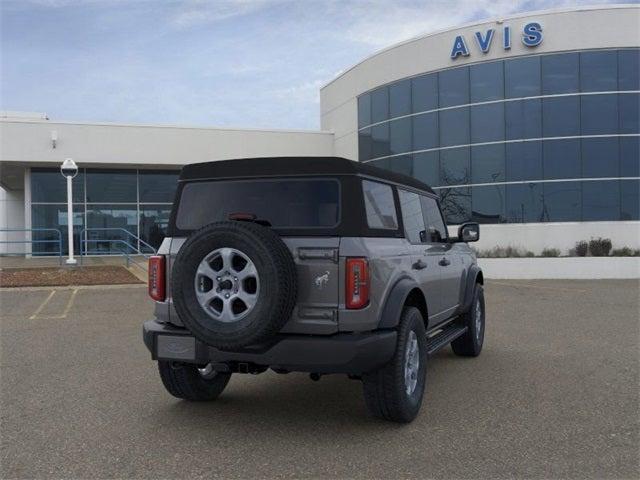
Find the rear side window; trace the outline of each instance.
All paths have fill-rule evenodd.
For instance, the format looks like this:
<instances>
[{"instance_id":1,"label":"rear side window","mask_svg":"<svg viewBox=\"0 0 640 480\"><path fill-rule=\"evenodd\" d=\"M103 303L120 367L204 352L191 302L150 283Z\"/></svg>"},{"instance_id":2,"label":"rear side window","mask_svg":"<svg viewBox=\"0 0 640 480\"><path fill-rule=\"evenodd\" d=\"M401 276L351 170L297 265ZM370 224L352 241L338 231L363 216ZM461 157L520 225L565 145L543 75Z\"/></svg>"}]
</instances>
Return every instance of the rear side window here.
<instances>
[{"instance_id":1,"label":"rear side window","mask_svg":"<svg viewBox=\"0 0 640 480\"><path fill-rule=\"evenodd\" d=\"M446 240L448 237L448 233L441 213L436 200L433 198L425 196L420 196L425 223L427 224L428 236L428 240L432 242L440 242Z\"/></svg>"},{"instance_id":2,"label":"rear side window","mask_svg":"<svg viewBox=\"0 0 640 480\"><path fill-rule=\"evenodd\" d=\"M407 239L412 243L422 243L424 237L421 237L421 231L424 236L425 226L425 222L422 210L420 196L415 193L398 189L403 222Z\"/></svg>"},{"instance_id":3,"label":"rear side window","mask_svg":"<svg viewBox=\"0 0 640 480\"><path fill-rule=\"evenodd\" d=\"M362 184L364 197L367 221L369 228L376 229L389 229L396 230L398 227L395 204L391 186L373 181L363 180Z\"/></svg>"},{"instance_id":4,"label":"rear side window","mask_svg":"<svg viewBox=\"0 0 640 480\"><path fill-rule=\"evenodd\" d=\"M278 179L272 180L215 181L187 183L183 188L176 217L176 227L181 230L194 230L217 221L228 220L230 214L238 213L255 215L257 219L267 221L275 228L334 228L339 222L340 187L338 181L333 179Z\"/></svg>"}]
</instances>

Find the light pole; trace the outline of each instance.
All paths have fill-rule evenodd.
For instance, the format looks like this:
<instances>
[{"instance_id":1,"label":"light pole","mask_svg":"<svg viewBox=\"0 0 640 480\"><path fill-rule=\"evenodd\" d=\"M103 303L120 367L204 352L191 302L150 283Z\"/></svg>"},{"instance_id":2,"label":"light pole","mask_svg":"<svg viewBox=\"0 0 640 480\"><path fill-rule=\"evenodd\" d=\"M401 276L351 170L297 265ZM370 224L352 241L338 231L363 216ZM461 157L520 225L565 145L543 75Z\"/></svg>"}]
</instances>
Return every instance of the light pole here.
<instances>
[{"instance_id":1,"label":"light pole","mask_svg":"<svg viewBox=\"0 0 640 480\"><path fill-rule=\"evenodd\" d=\"M75 265L77 262L74 256L73 233L73 207L72 184L72 179L78 174L78 168L72 158L66 158L61 166L61 173L66 178L67 186L67 206L68 240L69 256L65 263L69 265Z\"/></svg>"}]
</instances>

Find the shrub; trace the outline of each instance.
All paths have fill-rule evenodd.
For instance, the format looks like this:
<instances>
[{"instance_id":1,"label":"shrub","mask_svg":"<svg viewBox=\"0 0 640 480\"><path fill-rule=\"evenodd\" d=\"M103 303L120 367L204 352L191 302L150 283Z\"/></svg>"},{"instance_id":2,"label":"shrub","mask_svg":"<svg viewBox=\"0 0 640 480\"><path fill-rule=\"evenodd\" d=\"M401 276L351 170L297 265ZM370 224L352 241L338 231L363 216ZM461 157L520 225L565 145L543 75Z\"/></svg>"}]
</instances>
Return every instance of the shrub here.
<instances>
[{"instance_id":1,"label":"shrub","mask_svg":"<svg viewBox=\"0 0 640 480\"><path fill-rule=\"evenodd\" d=\"M594 239L592 238L589 243L589 250L591 255L600 257L604 256L608 256L612 248L611 240L607 238L602 238L601 237Z\"/></svg>"},{"instance_id":2,"label":"shrub","mask_svg":"<svg viewBox=\"0 0 640 480\"><path fill-rule=\"evenodd\" d=\"M575 255L578 256L583 257L587 255L589 248L589 243L586 241L578 241L580 242L576 242L574 249Z\"/></svg>"},{"instance_id":3,"label":"shrub","mask_svg":"<svg viewBox=\"0 0 640 480\"><path fill-rule=\"evenodd\" d=\"M621 248L612 250L611 253L612 256L629 257L636 256L640 256L640 250L634 250L629 247L623 247Z\"/></svg>"},{"instance_id":4,"label":"shrub","mask_svg":"<svg viewBox=\"0 0 640 480\"><path fill-rule=\"evenodd\" d=\"M542 250L541 255L543 257L559 257L561 253L559 249L553 248L546 248Z\"/></svg>"},{"instance_id":5,"label":"shrub","mask_svg":"<svg viewBox=\"0 0 640 480\"><path fill-rule=\"evenodd\" d=\"M533 257L534 253L519 247L508 246L506 247L497 246L490 249L478 251L477 256L481 258L512 258Z\"/></svg>"}]
</instances>

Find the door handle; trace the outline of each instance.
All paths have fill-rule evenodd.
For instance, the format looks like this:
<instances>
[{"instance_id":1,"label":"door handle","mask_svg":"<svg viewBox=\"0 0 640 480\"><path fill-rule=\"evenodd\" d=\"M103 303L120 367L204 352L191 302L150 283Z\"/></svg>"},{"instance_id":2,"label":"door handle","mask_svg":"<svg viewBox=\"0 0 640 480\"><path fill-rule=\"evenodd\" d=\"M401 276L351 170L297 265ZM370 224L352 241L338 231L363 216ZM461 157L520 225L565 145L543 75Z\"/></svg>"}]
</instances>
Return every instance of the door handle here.
<instances>
[{"instance_id":1,"label":"door handle","mask_svg":"<svg viewBox=\"0 0 640 480\"><path fill-rule=\"evenodd\" d=\"M451 262L445 257L444 257L438 262L440 266L446 266L450 265Z\"/></svg>"},{"instance_id":2,"label":"door handle","mask_svg":"<svg viewBox=\"0 0 640 480\"><path fill-rule=\"evenodd\" d=\"M413 263L412 268L417 270L421 270L427 267L427 264L420 259Z\"/></svg>"}]
</instances>

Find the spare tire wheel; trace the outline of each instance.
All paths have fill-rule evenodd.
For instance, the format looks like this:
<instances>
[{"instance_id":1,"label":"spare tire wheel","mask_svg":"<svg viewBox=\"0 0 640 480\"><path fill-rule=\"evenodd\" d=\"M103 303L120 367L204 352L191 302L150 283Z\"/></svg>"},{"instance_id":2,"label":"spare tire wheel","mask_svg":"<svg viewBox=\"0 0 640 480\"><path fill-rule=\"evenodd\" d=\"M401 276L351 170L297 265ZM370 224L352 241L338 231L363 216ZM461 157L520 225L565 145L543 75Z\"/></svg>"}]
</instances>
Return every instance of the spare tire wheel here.
<instances>
[{"instance_id":1,"label":"spare tire wheel","mask_svg":"<svg viewBox=\"0 0 640 480\"><path fill-rule=\"evenodd\" d=\"M211 224L192 234L179 250L172 273L172 295L175 308L182 321L195 337L209 345L223 349L235 349L264 342L277 333L290 317L296 302L297 283L295 265L290 251L278 235L268 228L254 223L237 221L225 221Z\"/></svg>"}]
</instances>

